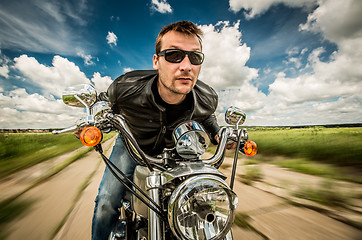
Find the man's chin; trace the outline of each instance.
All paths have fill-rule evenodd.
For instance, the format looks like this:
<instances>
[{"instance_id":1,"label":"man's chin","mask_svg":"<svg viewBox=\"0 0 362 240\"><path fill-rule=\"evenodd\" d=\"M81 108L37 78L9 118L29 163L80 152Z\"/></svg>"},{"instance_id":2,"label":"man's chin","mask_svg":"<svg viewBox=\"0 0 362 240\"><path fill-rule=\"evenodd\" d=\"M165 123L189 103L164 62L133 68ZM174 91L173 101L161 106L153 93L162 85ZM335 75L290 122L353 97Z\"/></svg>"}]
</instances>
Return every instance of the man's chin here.
<instances>
[{"instance_id":1,"label":"man's chin","mask_svg":"<svg viewBox=\"0 0 362 240\"><path fill-rule=\"evenodd\" d=\"M175 91L176 92L180 94L182 94L186 95L187 94L192 90L192 86L180 86L176 88Z\"/></svg>"}]
</instances>

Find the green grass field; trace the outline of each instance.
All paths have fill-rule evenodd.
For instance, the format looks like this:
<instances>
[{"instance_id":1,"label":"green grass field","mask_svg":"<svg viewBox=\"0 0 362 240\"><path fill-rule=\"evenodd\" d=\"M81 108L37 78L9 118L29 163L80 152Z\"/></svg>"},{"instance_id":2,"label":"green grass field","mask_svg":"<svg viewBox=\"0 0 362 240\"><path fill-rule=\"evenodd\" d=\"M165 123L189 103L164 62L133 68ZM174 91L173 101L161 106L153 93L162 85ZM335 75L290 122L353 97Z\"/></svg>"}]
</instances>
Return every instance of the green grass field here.
<instances>
[{"instance_id":1,"label":"green grass field","mask_svg":"<svg viewBox=\"0 0 362 240\"><path fill-rule=\"evenodd\" d=\"M51 158L71 151L83 146L80 140L76 139L73 133L69 133L57 135L53 135L50 133L0 133L0 179L13 173ZM111 133L111 136L106 135L103 139L107 139L110 137L115 135Z\"/></svg>"},{"instance_id":2,"label":"green grass field","mask_svg":"<svg viewBox=\"0 0 362 240\"><path fill-rule=\"evenodd\" d=\"M304 158L314 160L323 163L328 163L343 166L351 166L362 167L362 128L327 128L320 127L316 128L286 129L254 128L248 129L249 139L255 141L258 146L258 154L273 156L283 156L297 158Z\"/></svg>"},{"instance_id":3,"label":"green grass field","mask_svg":"<svg viewBox=\"0 0 362 240\"><path fill-rule=\"evenodd\" d=\"M258 148L258 153L253 157L238 156L243 159L243 165L253 165L264 162L291 169L298 172L330 178L354 182L358 183L362 183L362 128L302 128L298 129L282 128L258 128L248 128L249 140L256 141ZM234 158L234 150L226 150L226 156ZM214 145L207 150L213 153L217 149Z\"/></svg>"},{"instance_id":4,"label":"green grass field","mask_svg":"<svg viewBox=\"0 0 362 240\"><path fill-rule=\"evenodd\" d=\"M362 172L362 128L303 128L299 129L279 128L248 128L249 139L255 141L258 146L258 153L256 157L261 156L281 156L292 159L279 164L286 167L291 164L294 166L305 167L305 160L312 160L316 162L332 164L336 166L351 166ZM53 157L73 150L82 146L81 142L71 133L58 135L53 135L50 133L10 133L6 134L2 133L0 136L0 178ZM316 167L317 170L325 170Z\"/></svg>"}]
</instances>

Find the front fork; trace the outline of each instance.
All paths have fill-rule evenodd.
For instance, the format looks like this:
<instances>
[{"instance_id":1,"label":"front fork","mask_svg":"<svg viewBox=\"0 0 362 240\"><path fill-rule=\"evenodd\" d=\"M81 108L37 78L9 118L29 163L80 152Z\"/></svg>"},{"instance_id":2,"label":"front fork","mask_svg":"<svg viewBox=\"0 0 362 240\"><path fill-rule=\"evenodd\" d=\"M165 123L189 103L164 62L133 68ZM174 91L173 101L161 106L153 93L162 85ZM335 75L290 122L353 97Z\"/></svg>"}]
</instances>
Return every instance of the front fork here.
<instances>
[{"instance_id":1,"label":"front fork","mask_svg":"<svg viewBox=\"0 0 362 240\"><path fill-rule=\"evenodd\" d=\"M161 173L156 171L152 171L147 178L146 182L146 186L150 197L153 199L156 204L160 206L161 205L160 196L160 188L162 185L162 178ZM148 240L160 240L164 239L163 233L162 230L162 222L160 218L154 211L149 208L148 209ZM152 204L151 201L150 204Z\"/></svg>"}]
</instances>

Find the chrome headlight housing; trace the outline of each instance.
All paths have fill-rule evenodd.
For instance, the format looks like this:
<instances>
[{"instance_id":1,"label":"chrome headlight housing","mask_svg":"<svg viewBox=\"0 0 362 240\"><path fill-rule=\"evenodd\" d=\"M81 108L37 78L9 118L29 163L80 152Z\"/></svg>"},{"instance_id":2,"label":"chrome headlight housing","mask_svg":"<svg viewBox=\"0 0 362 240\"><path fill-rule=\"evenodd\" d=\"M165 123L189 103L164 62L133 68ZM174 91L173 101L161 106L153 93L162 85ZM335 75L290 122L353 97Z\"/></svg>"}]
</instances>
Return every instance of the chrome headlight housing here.
<instances>
[{"instance_id":1,"label":"chrome headlight housing","mask_svg":"<svg viewBox=\"0 0 362 240\"><path fill-rule=\"evenodd\" d=\"M193 159L197 158L203 154L206 150L208 146L209 140L208 136L200 124L194 121L189 121L181 124L176 127L173 132L173 138L176 148L177 153L184 159Z\"/></svg>"},{"instance_id":2,"label":"chrome headlight housing","mask_svg":"<svg viewBox=\"0 0 362 240\"><path fill-rule=\"evenodd\" d=\"M168 206L168 220L174 235L182 239L193 240L203 240L218 239L224 237L230 229L234 219L234 212L238 203L238 199L235 193L229 187L224 180L216 176L210 175L200 175L189 178L177 187L172 194Z\"/></svg>"}]
</instances>

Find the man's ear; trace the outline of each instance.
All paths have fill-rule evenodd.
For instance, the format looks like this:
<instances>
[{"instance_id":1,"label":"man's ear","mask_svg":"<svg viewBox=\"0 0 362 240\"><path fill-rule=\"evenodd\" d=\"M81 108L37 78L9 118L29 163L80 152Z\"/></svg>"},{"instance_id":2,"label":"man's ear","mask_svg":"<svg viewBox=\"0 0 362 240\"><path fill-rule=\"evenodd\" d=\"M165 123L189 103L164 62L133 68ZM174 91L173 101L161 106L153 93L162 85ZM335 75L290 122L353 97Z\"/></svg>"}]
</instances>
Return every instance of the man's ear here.
<instances>
[{"instance_id":1,"label":"man's ear","mask_svg":"<svg viewBox=\"0 0 362 240\"><path fill-rule=\"evenodd\" d=\"M159 65L158 67L159 62L159 60L158 62L159 58L158 55L154 54L153 57L153 67L155 70L159 70Z\"/></svg>"}]
</instances>

